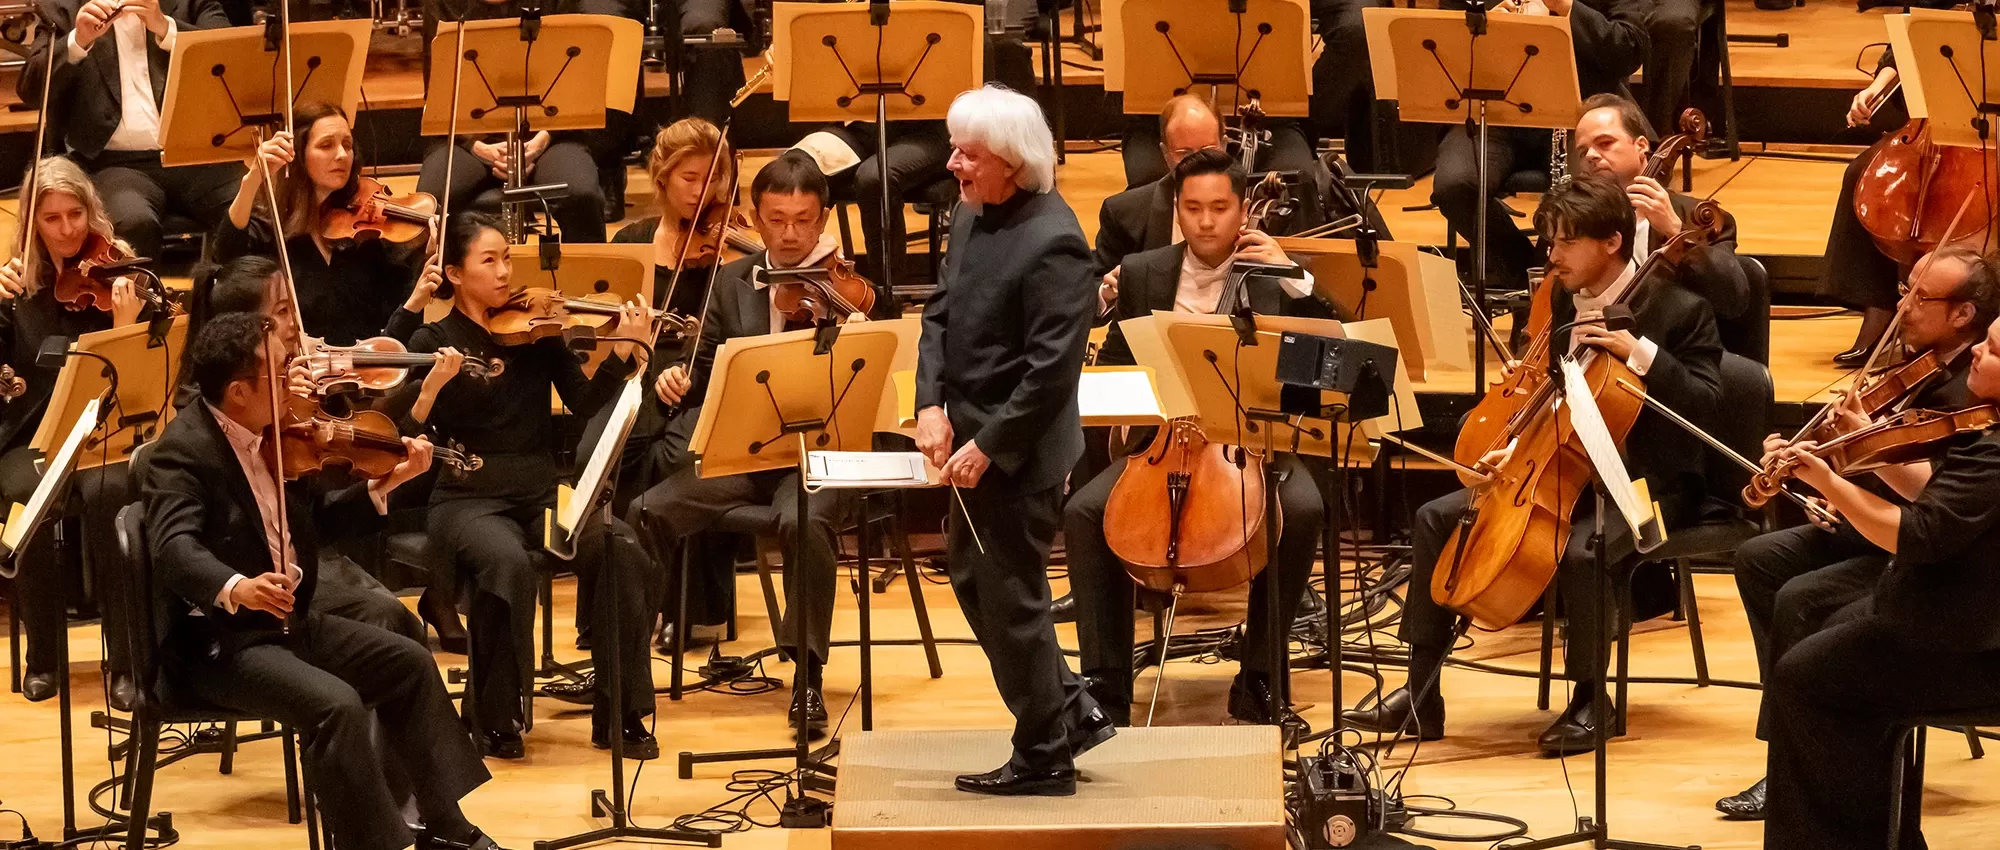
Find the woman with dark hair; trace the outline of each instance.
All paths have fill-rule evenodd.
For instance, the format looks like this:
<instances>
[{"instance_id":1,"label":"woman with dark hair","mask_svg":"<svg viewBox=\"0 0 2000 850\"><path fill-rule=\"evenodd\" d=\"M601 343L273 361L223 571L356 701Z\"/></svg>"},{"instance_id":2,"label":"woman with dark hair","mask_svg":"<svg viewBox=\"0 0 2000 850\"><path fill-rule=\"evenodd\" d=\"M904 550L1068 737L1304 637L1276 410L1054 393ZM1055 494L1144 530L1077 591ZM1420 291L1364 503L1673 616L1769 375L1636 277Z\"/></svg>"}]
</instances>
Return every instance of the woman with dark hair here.
<instances>
[{"instance_id":1,"label":"woman with dark hair","mask_svg":"<svg viewBox=\"0 0 2000 850\"><path fill-rule=\"evenodd\" d=\"M307 331L333 345L347 345L380 334L394 310L411 296L413 280L434 284L441 274L423 263L424 240L396 244L376 237L334 241L321 236L322 210L351 202L359 186L353 131L345 113L337 106L308 100L295 109L295 126L302 128L296 142L291 132L277 132L251 157L236 197L216 234L215 258L224 261L251 254L274 254L276 234L282 232L300 303L298 307ZM281 224L275 223L262 184L268 169L283 214Z\"/></svg>"},{"instance_id":2,"label":"woman with dark hair","mask_svg":"<svg viewBox=\"0 0 2000 850\"><path fill-rule=\"evenodd\" d=\"M472 588L469 630L473 649L473 691L466 702L477 740L487 755L510 759L524 756L521 692L532 661L532 620L538 587L534 551L542 547L545 512L555 505L556 483L563 471L556 458L557 437L549 400L552 388L570 410L587 419L605 406L643 363L633 340L649 328L645 310L627 303L617 323L599 335L617 341L594 377L586 377L577 357L557 338L508 347L489 331L490 316L511 298L509 245L494 218L468 212L447 222L442 263L454 308L446 317L415 330L409 348L423 353L453 347L466 356L500 360L505 368L485 381L455 379L457 368L449 369L434 400L418 397L408 418L435 428L441 443L458 443L484 460L484 465L460 477L440 479L433 491L428 526L432 544L447 553L461 580ZM599 670L609 669L610 636L616 636L626 698L615 715L605 694L595 695L592 743L608 748L612 721L623 723L626 758L656 758L659 748L643 721L654 709L647 638L657 569L621 522L583 530L571 565L581 577L592 577L603 567L616 568L593 604L593 660Z\"/></svg>"}]
</instances>

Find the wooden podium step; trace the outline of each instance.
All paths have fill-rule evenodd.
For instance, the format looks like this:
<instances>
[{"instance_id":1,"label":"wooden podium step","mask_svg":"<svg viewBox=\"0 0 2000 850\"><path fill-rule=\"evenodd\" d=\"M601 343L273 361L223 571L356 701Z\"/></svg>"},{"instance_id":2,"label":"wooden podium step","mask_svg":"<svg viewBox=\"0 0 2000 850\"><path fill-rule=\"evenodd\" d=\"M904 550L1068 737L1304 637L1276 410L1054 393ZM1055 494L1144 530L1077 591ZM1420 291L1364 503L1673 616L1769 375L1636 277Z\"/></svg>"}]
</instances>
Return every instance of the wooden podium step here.
<instances>
[{"instance_id":1,"label":"wooden podium step","mask_svg":"<svg viewBox=\"0 0 2000 850\"><path fill-rule=\"evenodd\" d=\"M1005 761L1011 750L1007 731L899 731L864 733L843 739L831 843L835 850L1028 850L1144 850L1148 848L1284 848L1285 825L1280 744L1276 727L1262 726L1128 728L1080 760L1078 793L1072 797L988 797L956 791L954 776L991 769Z\"/></svg>"}]
</instances>

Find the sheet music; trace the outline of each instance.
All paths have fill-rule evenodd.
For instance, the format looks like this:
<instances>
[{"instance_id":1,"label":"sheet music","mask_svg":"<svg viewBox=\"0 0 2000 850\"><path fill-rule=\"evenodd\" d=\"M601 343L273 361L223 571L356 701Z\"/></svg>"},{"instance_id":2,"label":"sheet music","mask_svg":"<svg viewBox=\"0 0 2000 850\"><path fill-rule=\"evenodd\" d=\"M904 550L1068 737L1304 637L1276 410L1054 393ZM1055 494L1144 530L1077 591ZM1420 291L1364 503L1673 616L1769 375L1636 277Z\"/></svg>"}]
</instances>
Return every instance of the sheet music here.
<instances>
[{"instance_id":1,"label":"sheet music","mask_svg":"<svg viewBox=\"0 0 2000 850\"><path fill-rule=\"evenodd\" d=\"M99 409L103 399L97 398L88 402L54 457L48 463L29 500L17 513L10 515L5 528L0 530L0 546L8 553L19 552L26 534L45 512L57 486L72 470L83 442L96 430Z\"/></svg>"},{"instance_id":2,"label":"sheet music","mask_svg":"<svg viewBox=\"0 0 2000 850\"><path fill-rule=\"evenodd\" d=\"M1561 361L1564 383L1563 404L1568 405L1570 423L1581 440L1607 492L1630 528L1642 552L1655 548L1663 540L1652 505L1641 496L1622 459L1615 440L1611 436L1592 395L1581 365L1574 359L1565 357ZM1654 526L1650 533L1641 529L1650 523Z\"/></svg>"},{"instance_id":3,"label":"sheet music","mask_svg":"<svg viewBox=\"0 0 2000 850\"><path fill-rule=\"evenodd\" d=\"M582 521L584 512L594 507L598 493L619 453L611 449L622 445L629 433L641 402L644 398L642 373L625 382L597 445L593 446L585 469L574 490L578 497L570 499L556 516L557 524L565 535L573 535Z\"/></svg>"},{"instance_id":4,"label":"sheet music","mask_svg":"<svg viewBox=\"0 0 2000 850\"><path fill-rule=\"evenodd\" d=\"M814 451L808 453L807 484L812 489L927 487L937 483L928 472L923 455L917 452L876 452Z\"/></svg>"},{"instance_id":5,"label":"sheet music","mask_svg":"<svg viewBox=\"0 0 2000 850\"><path fill-rule=\"evenodd\" d=\"M1149 370L1122 369L1104 370L1086 369L1081 376L1078 392L1079 412L1085 423L1108 424L1101 420L1126 420L1137 417L1159 422L1166 419L1155 391L1153 378Z\"/></svg>"}]
</instances>

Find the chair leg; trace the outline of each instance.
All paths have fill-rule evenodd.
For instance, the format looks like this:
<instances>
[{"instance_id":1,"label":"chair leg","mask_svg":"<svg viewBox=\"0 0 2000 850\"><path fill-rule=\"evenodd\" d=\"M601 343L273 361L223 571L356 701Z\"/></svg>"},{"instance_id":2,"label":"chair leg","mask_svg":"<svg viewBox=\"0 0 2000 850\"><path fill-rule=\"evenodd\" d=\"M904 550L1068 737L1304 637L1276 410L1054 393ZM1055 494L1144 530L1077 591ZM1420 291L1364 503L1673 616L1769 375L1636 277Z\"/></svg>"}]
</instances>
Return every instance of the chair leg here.
<instances>
[{"instance_id":1,"label":"chair leg","mask_svg":"<svg viewBox=\"0 0 2000 850\"><path fill-rule=\"evenodd\" d=\"M1543 598L1543 607L1541 625L1541 642L1539 656L1539 673L1537 689L1537 709L1545 711L1550 708L1550 695L1553 672L1553 656L1556 592L1553 583L1545 591Z\"/></svg>"},{"instance_id":2,"label":"chair leg","mask_svg":"<svg viewBox=\"0 0 2000 850\"><path fill-rule=\"evenodd\" d=\"M556 661L553 655L553 574L544 570L541 574L540 597L542 609L541 659L541 670L546 673L556 668Z\"/></svg>"},{"instance_id":3,"label":"chair leg","mask_svg":"<svg viewBox=\"0 0 2000 850\"><path fill-rule=\"evenodd\" d=\"M19 694L22 689L23 663L23 651L22 647L23 627L20 604L19 579L8 581L9 607L9 638L11 662L10 673L10 692Z\"/></svg>"},{"instance_id":4,"label":"chair leg","mask_svg":"<svg viewBox=\"0 0 2000 850\"><path fill-rule=\"evenodd\" d=\"M1977 727L1968 726L1963 729L1967 740L1970 758L1975 759L1983 759L1984 755L1983 743Z\"/></svg>"},{"instance_id":5,"label":"chair leg","mask_svg":"<svg viewBox=\"0 0 2000 850\"><path fill-rule=\"evenodd\" d=\"M697 536L691 536L682 542L680 554L670 579L677 588L676 609L672 619L673 633L670 645L670 675L669 698L673 701L680 701L683 695L684 657L687 636L688 606L690 563L698 551Z\"/></svg>"},{"instance_id":6,"label":"chair leg","mask_svg":"<svg viewBox=\"0 0 2000 850\"><path fill-rule=\"evenodd\" d=\"M1696 674L1697 687L1708 687L1711 683L1698 602L1693 584L1692 572L1687 561L1683 559L1674 564L1680 590L1681 606L1686 615Z\"/></svg>"},{"instance_id":7,"label":"chair leg","mask_svg":"<svg viewBox=\"0 0 2000 850\"><path fill-rule=\"evenodd\" d=\"M311 788L306 788L303 794L304 804L305 822L308 838L308 850L322 850L320 818ZM329 841L325 850L331 850Z\"/></svg>"},{"instance_id":8,"label":"chair leg","mask_svg":"<svg viewBox=\"0 0 2000 850\"><path fill-rule=\"evenodd\" d=\"M941 678L943 672L923 592L923 582L911 551L907 535L900 519L900 514L890 514L888 518L889 528L889 538L897 556L910 593L912 606L925 652L931 679Z\"/></svg>"},{"instance_id":9,"label":"chair leg","mask_svg":"<svg viewBox=\"0 0 2000 850\"><path fill-rule=\"evenodd\" d=\"M1906 734L1902 751L1894 769L1895 784L1891 799L1890 833L1886 846L1891 850L1899 850L1903 843L1905 833L1914 833L1921 820L1924 766L1927 738L1927 729L1918 725Z\"/></svg>"},{"instance_id":10,"label":"chair leg","mask_svg":"<svg viewBox=\"0 0 2000 850\"><path fill-rule=\"evenodd\" d=\"M149 818L154 776L156 770L160 724L151 720L134 717L133 721L135 758L133 770L134 778L128 809L129 818L126 833L126 850L142 850L146 847L147 825Z\"/></svg>"},{"instance_id":11,"label":"chair leg","mask_svg":"<svg viewBox=\"0 0 2000 850\"><path fill-rule=\"evenodd\" d=\"M222 751L219 763L219 773L223 775L229 775L233 773L233 765L238 743L237 726L235 720L224 723L223 734Z\"/></svg>"}]
</instances>

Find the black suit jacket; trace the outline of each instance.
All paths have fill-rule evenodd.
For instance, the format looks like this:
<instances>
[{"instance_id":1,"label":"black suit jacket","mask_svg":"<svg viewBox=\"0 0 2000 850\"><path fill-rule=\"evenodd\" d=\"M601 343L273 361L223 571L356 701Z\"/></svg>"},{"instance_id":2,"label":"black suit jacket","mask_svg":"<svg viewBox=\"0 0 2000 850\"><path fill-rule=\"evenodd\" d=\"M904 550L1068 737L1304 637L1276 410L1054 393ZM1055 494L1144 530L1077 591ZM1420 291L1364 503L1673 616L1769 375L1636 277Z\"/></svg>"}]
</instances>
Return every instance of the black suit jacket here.
<instances>
[{"instance_id":1,"label":"black suit jacket","mask_svg":"<svg viewBox=\"0 0 2000 850\"><path fill-rule=\"evenodd\" d=\"M141 492L146 505L147 543L154 558L156 622L166 625L161 632L165 649L192 658L212 657L280 639L280 622L271 615L244 609L230 615L214 602L233 575L252 577L274 570L261 516L246 474L207 404L190 404L170 423L151 452ZM315 587L321 526L342 533L362 533L381 521L362 483L334 492L323 492L309 479L289 483L285 489L294 555L304 574L296 593L292 629L303 629Z\"/></svg>"},{"instance_id":2,"label":"black suit jacket","mask_svg":"<svg viewBox=\"0 0 2000 850\"><path fill-rule=\"evenodd\" d=\"M1059 485L1084 451L1076 394L1082 361L1096 309L1096 288L1089 249L1073 212L1056 191L1032 194L1023 190L1004 203L975 210L962 205L954 216L949 248L938 283L924 309L916 385L916 410L944 405L953 427L955 447L974 439L993 463L981 486L991 483L1031 494Z\"/></svg>"},{"instance_id":3,"label":"black suit jacket","mask_svg":"<svg viewBox=\"0 0 2000 850\"><path fill-rule=\"evenodd\" d=\"M1106 199L1100 209L1100 224L1093 254L1093 271L1100 277L1121 264L1128 255L1165 247L1173 243L1174 192L1167 177L1154 182L1122 191Z\"/></svg>"},{"instance_id":4,"label":"black suit jacket","mask_svg":"<svg viewBox=\"0 0 2000 850\"><path fill-rule=\"evenodd\" d=\"M116 31L108 29L76 65L66 62L67 38L83 0L40 0L43 11L54 22L53 33L44 28L36 38L31 55L17 82L17 93L26 104L39 107L48 50L57 49L54 77L50 87L52 137L63 140L70 150L87 159L100 155L123 115ZM161 11L175 20L178 30L186 31L230 26L220 0L160 0ZM145 39L155 101L163 105L169 56L148 33Z\"/></svg>"},{"instance_id":5,"label":"black suit jacket","mask_svg":"<svg viewBox=\"0 0 2000 850\"><path fill-rule=\"evenodd\" d=\"M1653 280L1629 301L1636 323L1632 335L1652 340L1659 349L1643 381L1648 393L1704 429L1717 418L1722 392L1720 365L1723 351L1710 308L1702 298L1684 289ZM1704 484L1705 445L1665 417L1649 408L1639 415L1624 443L1628 471L1635 477L1644 477L1670 528L1695 515L1706 492ZM1553 296L1552 327L1559 328L1573 320L1576 314L1573 294L1558 287ZM1552 351L1558 354L1569 351L1571 330L1552 338Z\"/></svg>"},{"instance_id":6,"label":"black suit jacket","mask_svg":"<svg viewBox=\"0 0 2000 850\"><path fill-rule=\"evenodd\" d=\"M1134 358L1116 322L1150 315L1155 311L1170 311L1174 308L1186 246L1184 242L1137 253L1125 258L1119 284L1119 298L1105 319L1113 323L1095 362L1099 366L1134 365ZM1267 278L1252 278L1247 283L1251 310L1260 315L1287 315L1294 301L1278 282Z\"/></svg>"},{"instance_id":7,"label":"black suit jacket","mask_svg":"<svg viewBox=\"0 0 2000 850\"><path fill-rule=\"evenodd\" d=\"M1768 338L1768 334L1753 334L1752 323L1769 323L1768 311L1758 312L1763 300L1751 291L1749 280L1737 255L1737 228L1733 216L1724 211L1720 237L1705 247L1687 252L1684 257L1684 264L1676 278L1680 285L1699 295L1709 303L1724 341L1748 344L1748 340ZM1701 199L1670 191L1670 202L1677 216L1685 223L1691 219ZM1732 350L1739 355L1759 359L1758 352ZM1655 237L1649 251L1665 240Z\"/></svg>"}]
</instances>

